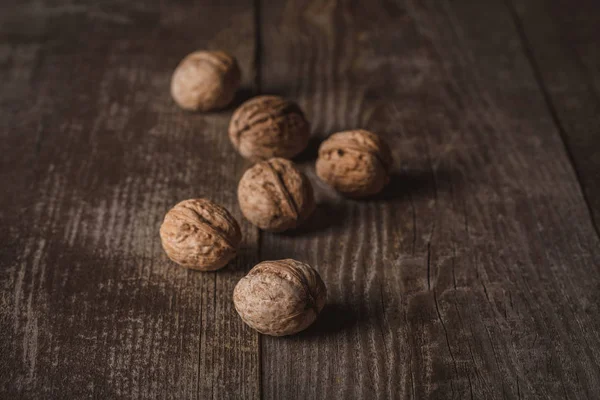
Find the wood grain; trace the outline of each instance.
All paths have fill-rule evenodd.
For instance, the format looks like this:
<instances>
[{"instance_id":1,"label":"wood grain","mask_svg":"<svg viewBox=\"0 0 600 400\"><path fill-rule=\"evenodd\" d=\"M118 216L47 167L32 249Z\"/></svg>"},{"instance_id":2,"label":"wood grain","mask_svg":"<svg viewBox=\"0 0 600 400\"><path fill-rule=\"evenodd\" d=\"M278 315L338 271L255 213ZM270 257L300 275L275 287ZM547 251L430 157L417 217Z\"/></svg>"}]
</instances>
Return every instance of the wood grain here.
<instances>
[{"instance_id":1,"label":"wood grain","mask_svg":"<svg viewBox=\"0 0 600 400\"><path fill-rule=\"evenodd\" d=\"M206 2L62 2L0 0L0 225L0 398L120 398L413 399L596 398L600 392L600 241L589 210L598 218L598 106L597 5L588 0L575 7L562 0L401 1L303 0L212 3ZM297 160L314 184L319 205L314 217L297 233L260 234L242 218L234 192L246 164L235 152L226 135L231 109L205 115L180 111L167 94L172 70L186 53L201 48L230 50L241 63L245 86L237 103L254 91L283 95L299 102L312 122L313 144ZM295 258L317 267L329 289L328 305L313 327L296 336L281 338L259 336L240 321L230 300L234 285L259 260ZM157 232L165 212L180 199L204 195L226 206L241 223L245 240L240 258L217 273L196 273L173 265L161 250ZM378 132L390 143L396 161L392 183L380 196L360 202L344 199L318 180L313 170L318 142L334 131L363 127Z\"/></svg>"},{"instance_id":2,"label":"wood grain","mask_svg":"<svg viewBox=\"0 0 600 400\"><path fill-rule=\"evenodd\" d=\"M1 200L0 283L2 290L0 313L1 398L259 398L259 336L241 323L232 306L231 295L235 283L257 259L257 230L243 223L244 249L236 262L218 273L199 273L185 270L168 261L161 248L157 233L164 213L179 200L204 195L228 207L240 221L234 189L243 168L226 135L231 110L204 115L181 112L168 95L171 71L185 54L200 48L226 49L239 58L247 87L253 81L254 21L252 2L230 2L227 7L189 1L165 3L115 1L109 4L93 2L63 3L44 1L3 4L0 20L0 116L2 131Z\"/></svg>"},{"instance_id":3,"label":"wood grain","mask_svg":"<svg viewBox=\"0 0 600 400\"><path fill-rule=\"evenodd\" d=\"M598 232L600 223L600 144L598 131L600 110L600 53L598 49L600 38L597 32L600 21L600 2L588 0L578 2L575 8L570 2L561 0L547 1L513 1L513 9L531 60L541 82L546 99L568 148L582 185Z\"/></svg>"},{"instance_id":4,"label":"wood grain","mask_svg":"<svg viewBox=\"0 0 600 400\"><path fill-rule=\"evenodd\" d=\"M349 1L288 1L284 3L262 0L262 32L261 87L263 92L287 95L299 101L313 123L315 142L338 130L363 127L378 132L391 143L396 161L396 177L385 194L363 203L342 199L316 179L313 167L315 151L308 151L300 160L315 185L320 207L312 225L294 235L262 235L261 259L292 257L308 262L320 271L329 288L329 304L318 324L304 334L287 339L262 337L263 393L265 398L594 398L600 391L599 244L577 178L520 39L510 7L500 1L379 1L364 3Z\"/></svg>"}]
</instances>

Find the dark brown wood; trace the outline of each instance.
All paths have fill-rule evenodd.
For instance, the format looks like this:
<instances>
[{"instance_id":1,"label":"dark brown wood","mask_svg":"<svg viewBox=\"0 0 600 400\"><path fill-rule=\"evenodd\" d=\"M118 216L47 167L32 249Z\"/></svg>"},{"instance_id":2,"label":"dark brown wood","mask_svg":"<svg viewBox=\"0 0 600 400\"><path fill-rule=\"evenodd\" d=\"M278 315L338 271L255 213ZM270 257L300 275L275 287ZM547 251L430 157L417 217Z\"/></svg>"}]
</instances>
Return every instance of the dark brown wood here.
<instances>
[{"instance_id":1,"label":"dark brown wood","mask_svg":"<svg viewBox=\"0 0 600 400\"><path fill-rule=\"evenodd\" d=\"M257 259L257 230L244 222L244 248L238 260L220 273L196 273L170 263L161 249L158 232L163 215L174 203L189 197L206 196L226 206L241 221L234 189L244 166L230 144L226 133L231 110L204 115L181 112L169 96L170 75L181 58L191 51L204 48L227 49L237 56L244 73L246 89L253 84L254 22L252 1L229 2L226 7L208 2L79 2L75 4L45 1L7 4L0 13L0 110L2 166L0 277L2 292L0 314L0 398L259 398L259 336L241 323L232 305L231 294L235 283Z\"/></svg>"},{"instance_id":2,"label":"dark brown wood","mask_svg":"<svg viewBox=\"0 0 600 400\"><path fill-rule=\"evenodd\" d=\"M600 148L600 53L598 49L600 42L598 30L600 26L600 2L593 0L578 1L575 7L572 2L563 0L541 1L515 1L513 7L529 56L541 82L550 109L572 156L573 163L583 187L597 230L600 225Z\"/></svg>"},{"instance_id":3,"label":"dark brown wood","mask_svg":"<svg viewBox=\"0 0 600 400\"><path fill-rule=\"evenodd\" d=\"M239 2L80 2L76 3L0 1L0 226L0 398L226 398L307 399L399 398L412 399L597 398L600 390L600 242L589 211L598 212L598 98L597 6L588 0L573 8L565 1L356 1L306 0ZM232 109L206 114L180 112L167 93L172 70L185 54L199 48L226 49L238 57L244 73L244 88L237 103L254 90L297 99L312 122L314 138L311 148L297 159L315 186L319 206L313 218L299 231L286 234L261 234L242 219L234 192L246 164L234 151L225 133ZM240 322L230 297L237 280L258 261L291 257L308 262L319 270L329 288L329 303L315 325L297 336L282 338L261 337ZM217 273L196 273L173 265L162 252L157 232L164 214L177 200L203 195L222 203L241 221L245 239L240 258ZM334 131L361 127L380 133L390 143L396 162L392 183L380 197L362 201L345 200L319 181L313 170L318 142Z\"/></svg>"},{"instance_id":4,"label":"dark brown wood","mask_svg":"<svg viewBox=\"0 0 600 400\"><path fill-rule=\"evenodd\" d=\"M261 259L296 258L312 263L322 274L329 288L329 304L318 324L304 334L288 339L262 337L263 393L265 398L475 398L594 398L600 393L599 242L563 143L523 47L510 7L499 1L403 1L395 2L297 1L279 2L262 0L263 49L261 86L264 93L276 93L298 99L312 120L315 143L336 130L363 127L379 132L391 143L397 164L393 183L380 198L367 201L343 200L315 178L313 167L314 151L306 153L303 165L315 185L320 206L312 227L293 235L263 235Z\"/></svg>"}]
</instances>

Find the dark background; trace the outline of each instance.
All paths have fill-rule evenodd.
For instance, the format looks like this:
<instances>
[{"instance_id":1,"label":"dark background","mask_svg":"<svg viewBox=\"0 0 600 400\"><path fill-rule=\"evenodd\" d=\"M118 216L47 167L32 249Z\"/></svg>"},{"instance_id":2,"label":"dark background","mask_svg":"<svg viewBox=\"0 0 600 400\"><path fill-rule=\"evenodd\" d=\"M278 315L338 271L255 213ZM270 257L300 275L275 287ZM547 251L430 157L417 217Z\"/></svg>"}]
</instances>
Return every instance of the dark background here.
<instances>
[{"instance_id":1,"label":"dark background","mask_svg":"<svg viewBox=\"0 0 600 400\"><path fill-rule=\"evenodd\" d=\"M221 5L206 1L104 1L0 0L0 398L18 398L190 398L345 399L360 398L437 399L598 398L600 394L600 245L598 230L600 208L600 1L534 0L230 1ZM249 165L236 154L226 134L233 106L219 113L193 114L179 110L169 96L170 75L181 58L196 49L224 49L237 56L244 74L244 86L235 104L257 93L281 94L298 102L312 122L313 144L297 160L314 184L319 205L316 216L298 233L278 235L261 233L241 217L235 194L238 179ZM321 273L329 289L328 305L317 323L304 333L288 338L262 337L243 324L234 310L230 295L238 279L260 260L289 257L310 263ZM165 212L178 201L203 195L226 206L242 224L244 240L241 256L219 273L198 273L173 265L162 252L157 231ZM315 177L314 162L318 142L334 131L360 127L376 131L390 143L395 160L394 179L381 196L363 201L344 200Z\"/></svg>"}]
</instances>

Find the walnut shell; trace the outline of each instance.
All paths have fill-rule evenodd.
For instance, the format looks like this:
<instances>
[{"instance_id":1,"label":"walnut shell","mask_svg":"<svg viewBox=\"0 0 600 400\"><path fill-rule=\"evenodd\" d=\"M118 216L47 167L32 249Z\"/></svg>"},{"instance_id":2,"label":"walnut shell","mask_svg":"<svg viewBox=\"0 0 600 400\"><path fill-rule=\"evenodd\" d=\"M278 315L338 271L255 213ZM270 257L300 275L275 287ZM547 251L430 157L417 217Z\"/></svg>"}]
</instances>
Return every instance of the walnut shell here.
<instances>
[{"instance_id":1,"label":"walnut shell","mask_svg":"<svg viewBox=\"0 0 600 400\"><path fill-rule=\"evenodd\" d=\"M261 162L246 171L239 182L238 191L238 199L242 213L251 223L264 230L278 232L295 228L307 219L307 217L315 210L315 203L312 186L307 178L291 161L280 158L273 158L266 161Z\"/></svg>"},{"instance_id":2,"label":"walnut shell","mask_svg":"<svg viewBox=\"0 0 600 400\"><path fill-rule=\"evenodd\" d=\"M392 159L391 152L388 146L380 137L373 133L365 130L351 130L333 134L321 144L316 165L316 171L319 178L343 194L349 197L364 197L380 192L389 181Z\"/></svg>"},{"instance_id":3,"label":"walnut shell","mask_svg":"<svg viewBox=\"0 0 600 400\"><path fill-rule=\"evenodd\" d=\"M232 215L223 207L206 199L199 198L182 201L168 211L160 228L160 235L163 248L170 259L187 268L204 271L212 271L222 268L235 256L241 241L241 232L238 224Z\"/></svg>"},{"instance_id":4,"label":"walnut shell","mask_svg":"<svg viewBox=\"0 0 600 400\"><path fill-rule=\"evenodd\" d=\"M185 57L179 64L173 74L171 82L171 93L173 98L179 106L186 110L201 111L208 111L225 107L233 100L241 79L241 73L236 59L227 53L220 51L196 51Z\"/></svg>"},{"instance_id":5,"label":"walnut shell","mask_svg":"<svg viewBox=\"0 0 600 400\"><path fill-rule=\"evenodd\" d=\"M292 158L306 148L310 137L310 127L301 109L294 103L277 96L257 96L243 103L234 113L229 126L229 136L236 150L245 158L255 161L263 160L275 157Z\"/></svg>"},{"instance_id":6,"label":"walnut shell","mask_svg":"<svg viewBox=\"0 0 600 400\"><path fill-rule=\"evenodd\" d=\"M235 307L242 320L251 327L261 333L274 336L290 335L304 330L316 320L326 301L326 287L317 271L308 265L292 259L286 259L275 261L265 261L258 264L243 278L239 281L234 290L233 298Z\"/></svg>"}]
</instances>

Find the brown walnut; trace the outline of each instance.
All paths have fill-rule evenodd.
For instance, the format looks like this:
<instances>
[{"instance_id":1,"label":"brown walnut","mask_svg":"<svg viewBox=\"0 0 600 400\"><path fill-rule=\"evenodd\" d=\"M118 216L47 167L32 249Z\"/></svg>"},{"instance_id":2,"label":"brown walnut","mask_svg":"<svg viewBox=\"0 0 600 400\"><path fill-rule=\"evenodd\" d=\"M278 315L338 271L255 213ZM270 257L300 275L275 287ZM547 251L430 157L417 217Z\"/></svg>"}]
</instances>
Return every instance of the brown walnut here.
<instances>
[{"instance_id":1,"label":"brown walnut","mask_svg":"<svg viewBox=\"0 0 600 400\"><path fill-rule=\"evenodd\" d=\"M316 165L316 171L319 178L343 194L350 197L363 197L379 193L389 181L390 171L392 164L391 152L388 146L380 137L373 133L365 130L352 130L333 134L321 144Z\"/></svg>"},{"instance_id":2,"label":"brown walnut","mask_svg":"<svg viewBox=\"0 0 600 400\"><path fill-rule=\"evenodd\" d=\"M316 209L312 187L308 179L291 161L280 158L273 158L256 164L245 172L240 181L238 188L238 199L242 213L249 221L263 230L279 232L295 228L307 219L307 217Z\"/></svg>"},{"instance_id":3,"label":"brown walnut","mask_svg":"<svg viewBox=\"0 0 600 400\"><path fill-rule=\"evenodd\" d=\"M292 259L286 259L275 261L265 261L258 264L243 278L239 281L234 290L233 299L236 310L244 322L254 329L264 334L275 336L290 335L304 330L316 320L326 301L326 287L317 271L308 265Z\"/></svg>"},{"instance_id":4,"label":"brown walnut","mask_svg":"<svg viewBox=\"0 0 600 400\"><path fill-rule=\"evenodd\" d=\"M210 271L222 268L235 256L241 240L241 232L238 224L232 215L223 207L206 199L199 198L182 201L168 211L160 228L160 235L163 248L171 260L187 268L204 271Z\"/></svg>"},{"instance_id":5,"label":"brown walnut","mask_svg":"<svg viewBox=\"0 0 600 400\"><path fill-rule=\"evenodd\" d=\"M208 111L225 107L233 100L240 83L241 73L236 59L227 53L220 51L197 51L190 54L183 59L174 71L171 82L171 94L178 105L186 110L201 111Z\"/></svg>"},{"instance_id":6,"label":"brown walnut","mask_svg":"<svg viewBox=\"0 0 600 400\"><path fill-rule=\"evenodd\" d=\"M297 104L277 96L259 96L251 99L242 104L234 113L229 126L229 136L234 146L243 157L255 161L264 160L274 157L291 158L298 154L307 146L310 136L310 127L302 111Z\"/></svg>"}]
</instances>

